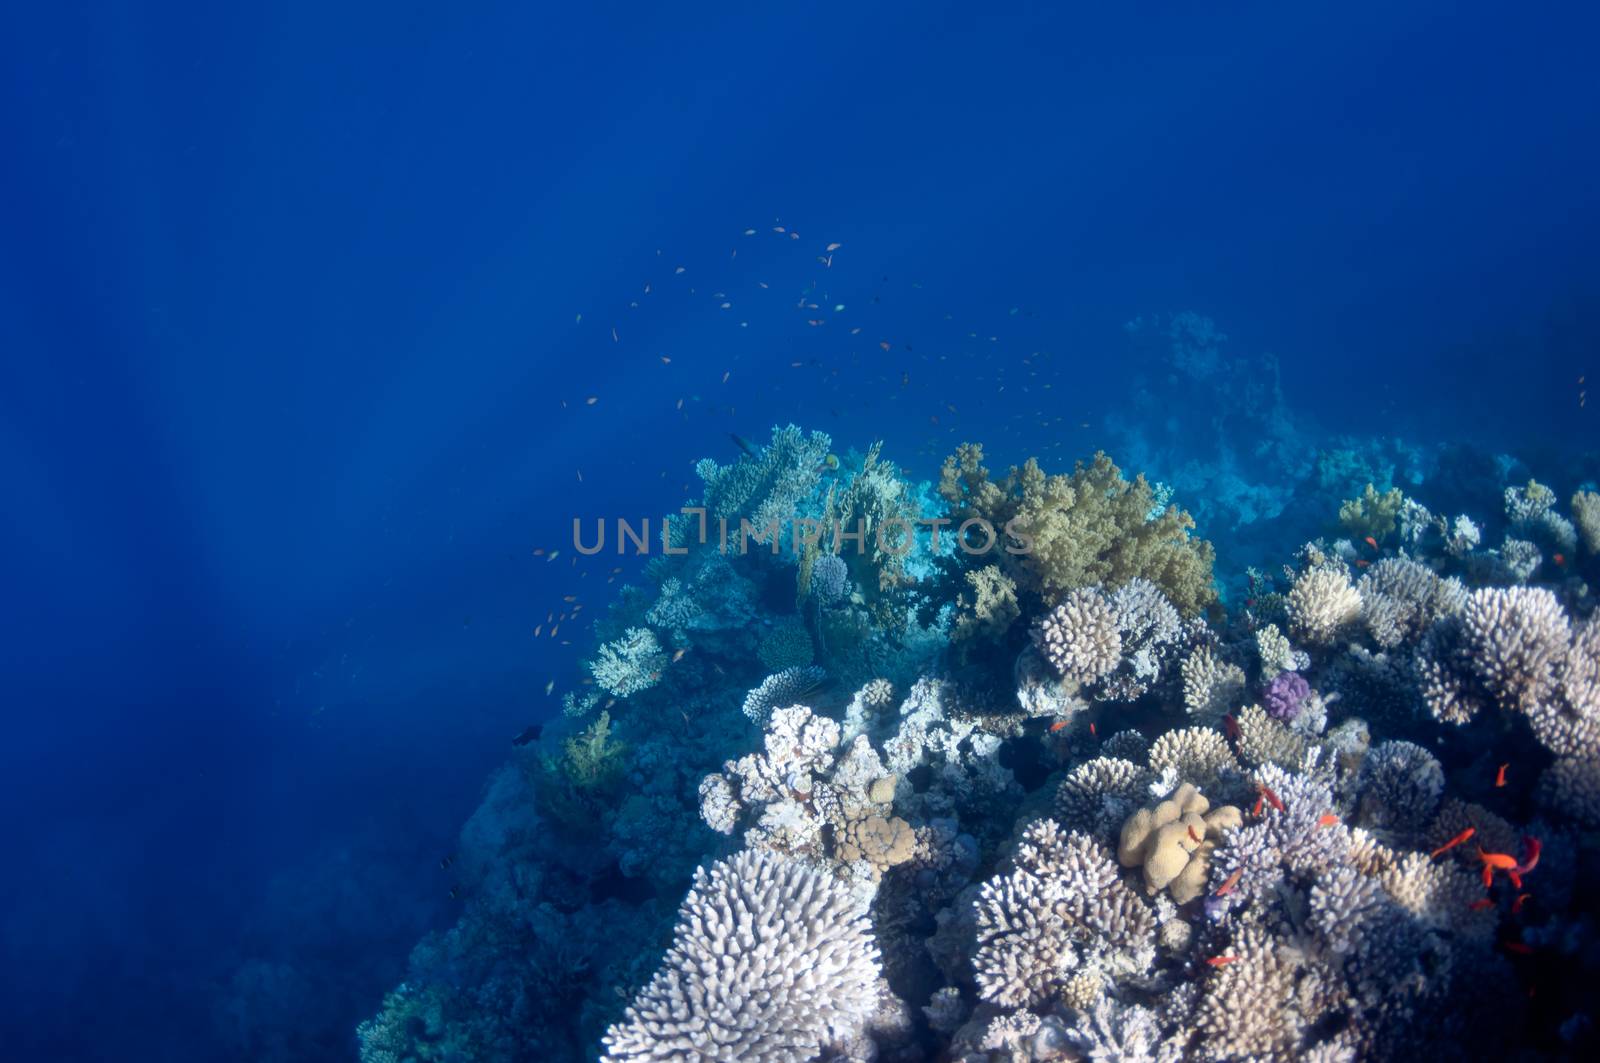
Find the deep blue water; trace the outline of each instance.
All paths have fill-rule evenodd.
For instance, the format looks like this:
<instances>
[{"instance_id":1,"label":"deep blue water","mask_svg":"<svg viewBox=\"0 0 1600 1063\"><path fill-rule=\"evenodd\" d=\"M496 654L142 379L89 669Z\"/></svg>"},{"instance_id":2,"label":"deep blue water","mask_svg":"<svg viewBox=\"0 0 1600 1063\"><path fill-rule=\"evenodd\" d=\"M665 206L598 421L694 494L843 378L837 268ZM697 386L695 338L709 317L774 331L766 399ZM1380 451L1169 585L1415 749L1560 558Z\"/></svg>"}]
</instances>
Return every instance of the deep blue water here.
<instances>
[{"instance_id":1,"label":"deep blue water","mask_svg":"<svg viewBox=\"0 0 1600 1063\"><path fill-rule=\"evenodd\" d=\"M437 864L514 731L554 711L544 683L572 675L579 650L528 634L578 577L530 551L563 546L572 516L658 514L685 498L693 461L792 420L859 447L878 437L923 477L957 441L983 439L1001 464L1041 450L1063 461L1111 444L1106 419L1138 413L1142 349L1123 327L1137 316L1193 311L1213 318L1240 355L1274 354L1301 431L1469 440L1527 455L1593 448L1596 422L1575 396L1600 342L1600 147L1593 5L1410 4L1008 5L980 16L967 5L328 5L55 4L13 11L4 40L4 200L0 220L0 470L6 488L1 795L10 851L0 883L4 1042L11 1059L353 1058L353 1027L401 976L410 944L453 911Z\"/></svg>"}]
</instances>

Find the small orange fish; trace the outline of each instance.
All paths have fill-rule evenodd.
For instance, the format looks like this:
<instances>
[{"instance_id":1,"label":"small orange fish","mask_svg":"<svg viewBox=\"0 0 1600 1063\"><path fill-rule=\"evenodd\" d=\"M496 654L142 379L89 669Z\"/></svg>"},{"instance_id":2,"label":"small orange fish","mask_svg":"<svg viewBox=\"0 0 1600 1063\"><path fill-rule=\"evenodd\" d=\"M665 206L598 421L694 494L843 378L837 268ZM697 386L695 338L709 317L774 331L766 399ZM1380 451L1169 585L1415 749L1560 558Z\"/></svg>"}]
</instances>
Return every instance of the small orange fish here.
<instances>
[{"instance_id":1,"label":"small orange fish","mask_svg":"<svg viewBox=\"0 0 1600 1063\"><path fill-rule=\"evenodd\" d=\"M1564 555L1560 553L1554 553L1552 559L1557 566L1564 566L1566 562Z\"/></svg>"},{"instance_id":2,"label":"small orange fish","mask_svg":"<svg viewBox=\"0 0 1600 1063\"><path fill-rule=\"evenodd\" d=\"M1209 958L1205 961L1209 966L1216 967L1221 967L1239 960L1239 957L1235 955L1222 955Z\"/></svg>"},{"instance_id":3,"label":"small orange fish","mask_svg":"<svg viewBox=\"0 0 1600 1063\"><path fill-rule=\"evenodd\" d=\"M1375 551L1379 549L1376 539L1373 536L1369 535L1364 538L1364 542L1371 547Z\"/></svg>"},{"instance_id":4,"label":"small orange fish","mask_svg":"<svg viewBox=\"0 0 1600 1063\"><path fill-rule=\"evenodd\" d=\"M1503 788L1506 784L1506 774L1509 764L1505 762L1499 766L1496 774L1494 784L1495 788Z\"/></svg>"},{"instance_id":5,"label":"small orange fish","mask_svg":"<svg viewBox=\"0 0 1600 1063\"><path fill-rule=\"evenodd\" d=\"M1340 822L1339 818L1336 814L1328 813L1320 817L1317 822L1319 827L1326 827L1334 825Z\"/></svg>"},{"instance_id":6,"label":"small orange fish","mask_svg":"<svg viewBox=\"0 0 1600 1063\"><path fill-rule=\"evenodd\" d=\"M1201 836L1197 833L1192 825L1187 826L1187 832L1189 836L1196 844L1200 844L1203 840Z\"/></svg>"},{"instance_id":7,"label":"small orange fish","mask_svg":"<svg viewBox=\"0 0 1600 1063\"><path fill-rule=\"evenodd\" d=\"M1058 732L1068 725L1068 720L1058 720L1050 725L1049 730L1052 734Z\"/></svg>"},{"instance_id":8,"label":"small orange fish","mask_svg":"<svg viewBox=\"0 0 1600 1063\"><path fill-rule=\"evenodd\" d=\"M1531 946L1519 941L1507 941L1502 943L1504 948L1509 952L1520 955L1531 955L1534 951Z\"/></svg>"},{"instance_id":9,"label":"small orange fish","mask_svg":"<svg viewBox=\"0 0 1600 1063\"><path fill-rule=\"evenodd\" d=\"M1089 725L1089 729L1092 737L1095 737L1097 740L1097 734L1095 725L1092 721Z\"/></svg>"},{"instance_id":10,"label":"small orange fish","mask_svg":"<svg viewBox=\"0 0 1600 1063\"><path fill-rule=\"evenodd\" d=\"M1215 896L1221 897L1230 893L1235 887L1242 876L1244 868L1240 867L1230 874L1216 891Z\"/></svg>"},{"instance_id":11,"label":"small orange fish","mask_svg":"<svg viewBox=\"0 0 1600 1063\"><path fill-rule=\"evenodd\" d=\"M1471 911L1480 911L1494 906L1495 902L1489 898L1483 898L1469 904L1467 908Z\"/></svg>"},{"instance_id":12,"label":"small orange fish","mask_svg":"<svg viewBox=\"0 0 1600 1063\"><path fill-rule=\"evenodd\" d=\"M1486 866L1499 870L1512 870L1518 867L1518 863L1516 859L1508 854L1495 852L1485 852L1479 846L1477 850L1480 858Z\"/></svg>"},{"instance_id":13,"label":"small orange fish","mask_svg":"<svg viewBox=\"0 0 1600 1063\"><path fill-rule=\"evenodd\" d=\"M1354 563L1356 567L1364 569L1370 566L1370 562L1366 559L1357 559Z\"/></svg>"},{"instance_id":14,"label":"small orange fish","mask_svg":"<svg viewBox=\"0 0 1600 1063\"><path fill-rule=\"evenodd\" d=\"M1469 840L1475 833L1475 828L1469 827L1430 853L1430 859L1435 858L1447 851Z\"/></svg>"},{"instance_id":15,"label":"small orange fish","mask_svg":"<svg viewBox=\"0 0 1600 1063\"><path fill-rule=\"evenodd\" d=\"M1528 893L1519 893L1516 897L1511 908L1512 914L1518 914L1526 902L1532 895Z\"/></svg>"},{"instance_id":16,"label":"small orange fish","mask_svg":"<svg viewBox=\"0 0 1600 1063\"><path fill-rule=\"evenodd\" d=\"M1258 795L1253 807L1251 815L1256 817L1260 816L1264 802L1264 796Z\"/></svg>"},{"instance_id":17,"label":"small orange fish","mask_svg":"<svg viewBox=\"0 0 1600 1063\"><path fill-rule=\"evenodd\" d=\"M1230 714L1226 714L1222 717L1227 737L1232 741L1237 742L1240 736L1240 732L1238 724L1235 718Z\"/></svg>"},{"instance_id":18,"label":"small orange fish","mask_svg":"<svg viewBox=\"0 0 1600 1063\"><path fill-rule=\"evenodd\" d=\"M1285 811L1285 805L1272 789L1262 784L1258 784L1258 789L1261 797L1265 798L1267 802L1276 810L1280 812Z\"/></svg>"}]
</instances>

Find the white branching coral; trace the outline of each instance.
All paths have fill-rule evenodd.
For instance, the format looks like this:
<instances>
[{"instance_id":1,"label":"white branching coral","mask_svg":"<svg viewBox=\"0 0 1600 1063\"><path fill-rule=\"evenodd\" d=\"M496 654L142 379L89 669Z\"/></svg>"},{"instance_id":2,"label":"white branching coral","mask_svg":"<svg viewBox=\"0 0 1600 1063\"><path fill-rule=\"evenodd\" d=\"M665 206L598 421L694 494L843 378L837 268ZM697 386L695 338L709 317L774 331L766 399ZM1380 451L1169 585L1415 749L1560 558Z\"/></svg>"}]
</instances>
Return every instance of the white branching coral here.
<instances>
[{"instance_id":1,"label":"white branching coral","mask_svg":"<svg viewBox=\"0 0 1600 1063\"><path fill-rule=\"evenodd\" d=\"M1341 566L1311 567L1297 578L1286 597L1286 605L1293 636L1315 645L1332 644L1344 629L1360 616L1361 596L1350 583L1347 571Z\"/></svg>"},{"instance_id":2,"label":"white branching coral","mask_svg":"<svg viewBox=\"0 0 1600 1063\"><path fill-rule=\"evenodd\" d=\"M1261 706L1253 704L1245 707L1237 714L1236 723L1239 733L1236 745L1239 757L1251 766L1272 763L1289 770L1300 764L1308 747L1308 741L1303 735L1267 714Z\"/></svg>"},{"instance_id":3,"label":"white branching coral","mask_svg":"<svg viewBox=\"0 0 1600 1063\"><path fill-rule=\"evenodd\" d=\"M1115 613L1108 601L1094 589L1082 588L1069 592L1053 610L1041 619L1034 633L1035 641L1050 663L1063 678L1086 685L1107 676L1121 662L1122 646Z\"/></svg>"},{"instance_id":4,"label":"white branching coral","mask_svg":"<svg viewBox=\"0 0 1600 1063\"><path fill-rule=\"evenodd\" d=\"M1100 835L1119 825L1145 800L1152 775L1149 770L1129 760L1111 756L1102 756L1088 761L1074 769L1059 785L1056 795L1056 807L1059 818L1069 827Z\"/></svg>"},{"instance_id":5,"label":"white branching coral","mask_svg":"<svg viewBox=\"0 0 1600 1063\"><path fill-rule=\"evenodd\" d=\"M801 862L754 849L697 871L694 885L682 905L672 944L659 970L605 1037L606 1061L760 1061L799 1063L816 1058L826 1045L856 1037L878 1007L880 971L878 950L866 915L845 885Z\"/></svg>"},{"instance_id":6,"label":"white branching coral","mask_svg":"<svg viewBox=\"0 0 1600 1063\"><path fill-rule=\"evenodd\" d=\"M1362 794L1358 813L1363 826L1395 829L1411 832L1419 831L1432 820L1445 787L1444 771L1438 761L1427 749L1410 742L1396 740L1379 743L1371 748L1362 766Z\"/></svg>"},{"instance_id":7,"label":"white branching coral","mask_svg":"<svg viewBox=\"0 0 1600 1063\"><path fill-rule=\"evenodd\" d=\"M1371 567L1358 583L1357 589L1361 599L1361 618L1370 635L1382 647L1389 648L1417 641L1434 622L1460 610L1468 593L1459 580L1442 578L1426 566L1406 558L1386 558Z\"/></svg>"},{"instance_id":8,"label":"white branching coral","mask_svg":"<svg viewBox=\"0 0 1600 1063\"><path fill-rule=\"evenodd\" d=\"M983 885L974 909L978 951L973 961L980 998L1010 1008L1040 1003L1062 990L1084 955L1096 955L1101 963L1125 970L1145 970L1154 959L1155 918L1149 907L1121 881L1109 852L1086 834L1064 834L1052 820L1039 820L1027 827L1017 851L1013 871Z\"/></svg>"},{"instance_id":9,"label":"white branching coral","mask_svg":"<svg viewBox=\"0 0 1600 1063\"><path fill-rule=\"evenodd\" d=\"M597 684L614 696L624 698L653 686L658 682L669 660L653 632L649 628L634 627L626 630L621 637L600 647L595 660L589 662L588 667Z\"/></svg>"},{"instance_id":10,"label":"white branching coral","mask_svg":"<svg viewBox=\"0 0 1600 1063\"><path fill-rule=\"evenodd\" d=\"M1178 778L1202 787L1211 786L1238 773L1239 765L1222 733L1206 727L1190 727L1167 732L1158 738L1152 746L1149 758L1150 770L1159 773L1172 768Z\"/></svg>"},{"instance_id":11,"label":"white branching coral","mask_svg":"<svg viewBox=\"0 0 1600 1063\"><path fill-rule=\"evenodd\" d=\"M1204 720L1213 721L1228 713L1243 696L1246 677L1242 669L1219 656L1210 645L1202 645L1185 659L1181 667L1185 708L1190 715Z\"/></svg>"},{"instance_id":12,"label":"white branching coral","mask_svg":"<svg viewBox=\"0 0 1600 1063\"><path fill-rule=\"evenodd\" d=\"M1309 666L1309 658L1304 652L1295 650L1288 639L1275 623L1267 623L1256 631L1256 644L1262 678L1269 679L1280 672L1301 670Z\"/></svg>"},{"instance_id":13,"label":"white branching coral","mask_svg":"<svg viewBox=\"0 0 1600 1063\"><path fill-rule=\"evenodd\" d=\"M807 696L826 680L828 674L819 666L810 665L788 668L768 676L759 685L748 692L743 705L744 714L756 723L763 723L775 707L797 703Z\"/></svg>"}]
</instances>

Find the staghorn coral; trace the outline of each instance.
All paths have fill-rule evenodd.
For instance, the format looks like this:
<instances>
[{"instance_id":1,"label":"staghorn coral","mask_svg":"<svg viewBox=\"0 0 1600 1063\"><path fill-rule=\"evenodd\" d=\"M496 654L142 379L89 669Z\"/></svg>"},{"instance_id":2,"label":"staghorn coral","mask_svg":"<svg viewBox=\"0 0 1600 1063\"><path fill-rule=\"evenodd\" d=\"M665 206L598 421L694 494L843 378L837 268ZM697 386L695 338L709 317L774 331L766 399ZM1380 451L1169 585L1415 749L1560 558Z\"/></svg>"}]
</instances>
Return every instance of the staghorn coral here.
<instances>
[{"instance_id":1,"label":"staghorn coral","mask_svg":"<svg viewBox=\"0 0 1600 1063\"><path fill-rule=\"evenodd\" d=\"M1517 533L1539 540L1555 550L1570 552L1576 550L1578 543L1578 532L1572 523L1555 511L1556 495L1551 489L1531 479L1524 487L1507 487L1504 493L1506 515Z\"/></svg>"},{"instance_id":2,"label":"staghorn coral","mask_svg":"<svg viewBox=\"0 0 1600 1063\"><path fill-rule=\"evenodd\" d=\"M1350 583L1348 574L1342 566L1321 566L1308 569L1297 578L1287 595L1286 602L1291 631L1294 636L1314 645L1329 645L1360 615L1361 597Z\"/></svg>"},{"instance_id":3,"label":"staghorn coral","mask_svg":"<svg viewBox=\"0 0 1600 1063\"><path fill-rule=\"evenodd\" d=\"M1078 589L1070 592L1039 622L1033 634L1036 644L1057 673L1069 681L1085 686L1107 676L1120 663L1122 648L1114 611L1106 600L1092 589Z\"/></svg>"},{"instance_id":4,"label":"staghorn coral","mask_svg":"<svg viewBox=\"0 0 1600 1063\"><path fill-rule=\"evenodd\" d=\"M620 638L600 646L596 659L587 664L588 669L598 685L617 698L625 698L654 686L668 663L668 658L653 632L646 627L628 628Z\"/></svg>"},{"instance_id":5,"label":"staghorn coral","mask_svg":"<svg viewBox=\"0 0 1600 1063\"><path fill-rule=\"evenodd\" d=\"M1187 513L1170 506L1155 520L1146 520L1153 503L1153 492L1142 474L1130 483L1106 454L1098 453L1089 464L1079 462L1071 475L1047 475L1033 458L996 483L982 464L982 447L965 443L944 462L938 488L958 525L970 519L985 521L1016 550L1001 553L1020 587L1053 603L1069 590L1096 585L1117 587L1138 576L1155 583L1180 610L1193 615L1216 599L1211 573L1214 555L1211 544L1190 536L1195 523Z\"/></svg>"},{"instance_id":6,"label":"staghorn coral","mask_svg":"<svg viewBox=\"0 0 1600 1063\"><path fill-rule=\"evenodd\" d=\"M798 1063L815 1058L826 1045L856 1037L877 1009L880 956L867 918L844 885L800 862L755 849L697 871L662 966L604 1038L607 1061L642 1060L765 1060Z\"/></svg>"}]
</instances>

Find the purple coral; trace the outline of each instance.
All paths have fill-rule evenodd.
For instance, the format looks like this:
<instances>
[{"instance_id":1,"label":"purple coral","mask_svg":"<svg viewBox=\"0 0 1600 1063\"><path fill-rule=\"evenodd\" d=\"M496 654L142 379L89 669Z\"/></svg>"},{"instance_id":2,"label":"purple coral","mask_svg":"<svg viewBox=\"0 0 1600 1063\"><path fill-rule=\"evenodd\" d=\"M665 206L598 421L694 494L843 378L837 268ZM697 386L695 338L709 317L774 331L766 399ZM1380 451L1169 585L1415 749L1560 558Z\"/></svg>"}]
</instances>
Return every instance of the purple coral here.
<instances>
[{"instance_id":1,"label":"purple coral","mask_svg":"<svg viewBox=\"0 0 1600 1063\"><path fill-rule=\"evenodd\" d=\"M1310 683L1296 671L1279 672L1269 683L1262 694L1265 711L1273 718L1282 721L1291 721L1299 715L1311 694Z\"/></svg>"}]
</instances>

